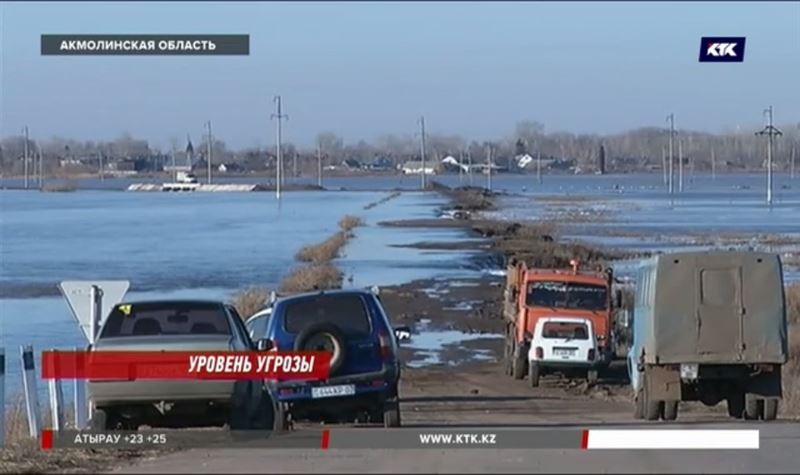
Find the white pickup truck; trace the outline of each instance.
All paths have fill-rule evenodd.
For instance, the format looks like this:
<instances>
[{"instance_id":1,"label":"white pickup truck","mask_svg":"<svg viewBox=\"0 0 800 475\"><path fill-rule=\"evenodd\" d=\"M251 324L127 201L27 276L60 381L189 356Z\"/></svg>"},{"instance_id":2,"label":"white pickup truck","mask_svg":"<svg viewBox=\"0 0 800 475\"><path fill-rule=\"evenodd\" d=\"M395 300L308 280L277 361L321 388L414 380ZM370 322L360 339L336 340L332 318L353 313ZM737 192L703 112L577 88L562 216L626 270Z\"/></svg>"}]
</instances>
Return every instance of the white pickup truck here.
<instances>
[{"instance_id":1,"label":"white pickup truck","mask_svg":"<svg viewBox=\"0 0 800 475\"><path fill-rule=\"evenodd\" d=\"M598 353L597 341L592 324L589 319L574 317L545 317L539 319L536 324L528 356L529 380L532 387L538 387L540 377L547 372L561 372L565 373L584 372L589 383L596 383L598 375L597 366L602 363Z\"/></svg>"}]
</instances>

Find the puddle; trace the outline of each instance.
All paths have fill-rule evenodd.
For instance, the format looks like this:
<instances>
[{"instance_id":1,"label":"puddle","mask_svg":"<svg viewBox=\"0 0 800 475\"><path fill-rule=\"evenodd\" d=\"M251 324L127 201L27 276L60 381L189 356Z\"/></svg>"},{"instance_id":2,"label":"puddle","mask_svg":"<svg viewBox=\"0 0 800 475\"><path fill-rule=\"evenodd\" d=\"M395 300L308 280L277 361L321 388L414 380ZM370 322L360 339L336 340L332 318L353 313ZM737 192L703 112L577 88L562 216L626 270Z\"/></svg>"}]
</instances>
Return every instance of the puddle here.
<instances>
[{"instance_id":1,"label":"puddle","mask_svg":"<svg viewBox=\"0 0 800 475\"><path fill-rule=\"evenodd\" d=\"M430 329L431 319L421 319L416 326L415 332L404 346L408 348L414 352L414 359L406 364L415 368L445 363L454 364L452 360L443 361L443 353L447 350L452 350L454 346L456 350L468 353L468 357L459 359L460 362L464 359L473 360L490 361L494 359L491 350L482 349L465 348L459 344L469 341L484 339L490 339L503 338L503 335L490 333L468 333L457 330L438 330Z\"/></svg>"},{"instance_id":2,"label":"puddle","mask_svg":"<svg viewBox=\"0 0 800 475\"><path fill-rule=\"evenodd\" d=\"M474 309L477 304L483 303L478 300L473 300L471 301L462 301L455 304L455 305L443 307L443 310L460 311L470 311Z\"/></svg>"}]
</instances>

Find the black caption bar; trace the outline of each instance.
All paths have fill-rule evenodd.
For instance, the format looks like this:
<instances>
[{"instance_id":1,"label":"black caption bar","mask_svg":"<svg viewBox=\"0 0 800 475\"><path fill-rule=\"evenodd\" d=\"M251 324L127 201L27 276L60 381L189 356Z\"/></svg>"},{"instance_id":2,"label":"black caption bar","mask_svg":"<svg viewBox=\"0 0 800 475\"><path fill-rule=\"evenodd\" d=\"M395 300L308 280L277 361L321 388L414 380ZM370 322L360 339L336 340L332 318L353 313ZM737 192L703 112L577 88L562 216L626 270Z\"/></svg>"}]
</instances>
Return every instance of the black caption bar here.
<instances>
[{"instance_id":1,"label":"black caption bar","mask_svg":"<svg viewBox=\"0 0 800 475\"><path fill-rule=\"evenodd\" d=\"M134 35L86 35L42 34L41 39L41 55L249 55L249 35L156 35L152 34Z\"/></svg>"}]
</instances>

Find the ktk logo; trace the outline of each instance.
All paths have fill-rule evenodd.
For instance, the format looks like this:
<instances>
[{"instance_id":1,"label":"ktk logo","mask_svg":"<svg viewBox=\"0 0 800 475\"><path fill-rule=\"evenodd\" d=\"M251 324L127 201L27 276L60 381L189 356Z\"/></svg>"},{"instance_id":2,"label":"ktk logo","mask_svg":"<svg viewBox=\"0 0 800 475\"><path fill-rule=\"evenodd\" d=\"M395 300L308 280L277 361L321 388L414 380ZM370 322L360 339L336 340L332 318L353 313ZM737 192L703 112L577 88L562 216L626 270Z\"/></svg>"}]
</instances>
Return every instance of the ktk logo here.
<instances>
[{"instance_id":1,"label":"ktk logo","mask_svg":"<svg viewBox=\"0 0 800 475\"><path fill-rule=\"evenodd\" d=\"M742 62L744 58L745 42L745 37L702 37L701 40L699 62Z\"/></svg>"}]
</instances>

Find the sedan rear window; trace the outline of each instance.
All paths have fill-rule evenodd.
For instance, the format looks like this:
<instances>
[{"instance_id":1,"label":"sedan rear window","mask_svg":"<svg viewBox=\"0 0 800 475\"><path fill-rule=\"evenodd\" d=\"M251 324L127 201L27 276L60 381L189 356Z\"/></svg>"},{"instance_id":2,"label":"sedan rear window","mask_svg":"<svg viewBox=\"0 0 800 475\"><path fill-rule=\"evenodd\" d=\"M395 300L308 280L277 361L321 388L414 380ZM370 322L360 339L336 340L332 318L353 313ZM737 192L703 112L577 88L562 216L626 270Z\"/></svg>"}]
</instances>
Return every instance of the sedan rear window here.
<instances>
[{"instance_id":1,"label":"sedan rear window","mask_svg":"<svg viewBox=\"0 0 800 475\"><path fill-rule=\"evenodd\" d=\"M543 324L542 335L544 339L563 339L586 340L589 338L587 326L583 323L561 322L547 322Z\"/></svg>"},{"instance_id":2,"label":"sedan rear window","mask_svg":"<svg viewBox=\"0 0 800 475\"><path fill-rule=\"evenodd\" d=\"M151 303L127 304L117 305L110 314L102 330L100 338L158 335L190 335L194 334L217 335L230 335L231 331L227 316L223 306L211 303L153 302Z\"/></svg>"},{"instance_id":3,"label":"sedan rear window","mask_svg":"<svg viewBox=\"0 0 800 475\"><path fill-rule=\"evenodd\" d=\"M347 334L352 335L365 335L370 333L370 324L368 314L363 301L358 295L320 295L292 301L286 304L284 327L287 332L294 334L298 333L310 325L323 322L335 324Z\"/></svg>"}]
</instances>

